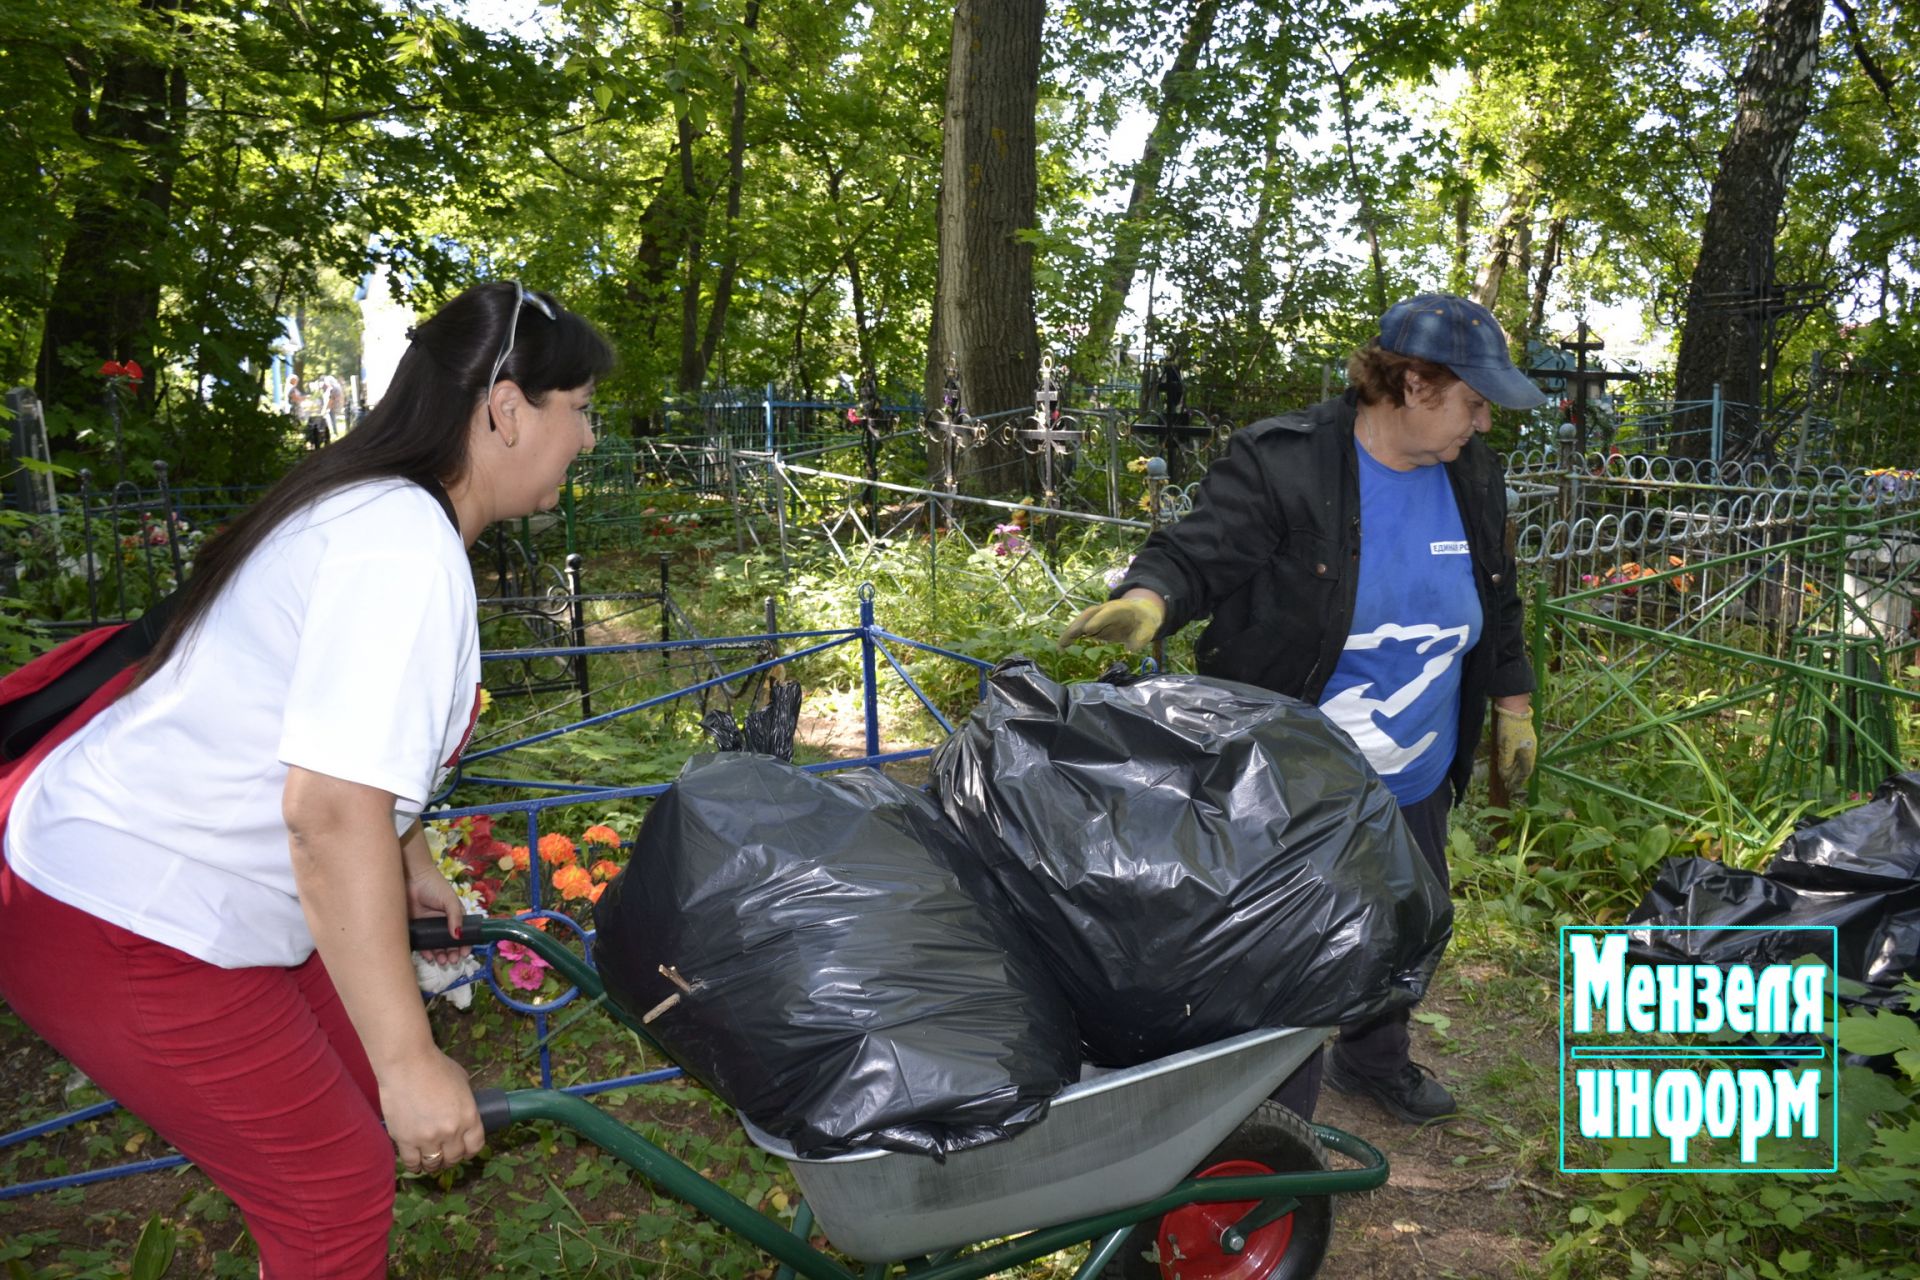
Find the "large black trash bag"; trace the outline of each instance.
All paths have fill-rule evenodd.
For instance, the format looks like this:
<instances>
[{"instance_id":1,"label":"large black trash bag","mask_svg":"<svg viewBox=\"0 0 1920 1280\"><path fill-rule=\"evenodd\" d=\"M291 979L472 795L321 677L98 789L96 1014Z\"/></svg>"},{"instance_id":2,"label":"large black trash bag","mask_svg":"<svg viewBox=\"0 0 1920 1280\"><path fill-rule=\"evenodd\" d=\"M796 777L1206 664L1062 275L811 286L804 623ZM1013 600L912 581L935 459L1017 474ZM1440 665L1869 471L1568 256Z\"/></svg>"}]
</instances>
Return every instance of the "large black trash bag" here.
<instances>
[{"instance_id":1,"label":"large black trash bag","mask_svg":"<svg viewBox=\"0 0 1920 1280\"><path fill-rule=\"evenodd\" d=\"M1920 885L1893 892L1808 888L1700 858L1673 858L1663 863L1649 892L1627 921L1638 928L1629 934L1629 956L1637 962L1761 966L1789 963L1807 953L1829 960L1832 944L1826 935L1779 929L1791 925L1834 926L1838 941L1837 973L1865 984L1868 992L1857 997L1860 1003L1905 1011L1897 983L1903 974L1920 972ZM1767 926L1759 929L1721 929L1700 926Z\"/></svg>"},{"instance_id":2,"label":"large black trash bag","mask_svg":"<svg viewBox=\"0 0 1920 1280\"><path fill-rule=\"evenodd\" d=\"M1920 773L1893 775L1880 785L1871 801L1796 831L1779 850L1765 873L1773 880L1819 889L1895 890L1920 884Z\"/></svg>"},{"instance_id":3,"label":"large black trash bag","mask_svg":"<svg viewBox=\"0 0 1920 1280\"><path fill-rule=\"evenodd\" d=\"M1101 1065L1128 1065L1260 1027L1334 1025L1413 1003L1422 996L1450 936L1449 895L1421 856L1392 796L1348 737L1312 705L1251 686L1192 676L1154 676L1130 685L1058 685L1025 661L995 671L983 703L935 755L934 787L946 812L1014 903L1066 987L1088 1055Z\"/></svg>"},{"instance_id":4,"label":"large black trash bag","mask_svg":"<svg viewBox=\"0 0 1920 1280\"><path fill-rule=\"evenodd\" d=\"M954 852L956 837L929 800L867 769L820 777L753 753L696 756L651 810L636 839L633 857L596 905L596 961L612 999L637 1017L679 994L648 1026L677 1062L761 1127L810 1157L876 1147L941 1155L1005 1136L1040 1118L1049 1099L1079 1074L1071 1013L994 890ZM693 989L683 993L661 965Z\"/></svg>"}]
</instances>

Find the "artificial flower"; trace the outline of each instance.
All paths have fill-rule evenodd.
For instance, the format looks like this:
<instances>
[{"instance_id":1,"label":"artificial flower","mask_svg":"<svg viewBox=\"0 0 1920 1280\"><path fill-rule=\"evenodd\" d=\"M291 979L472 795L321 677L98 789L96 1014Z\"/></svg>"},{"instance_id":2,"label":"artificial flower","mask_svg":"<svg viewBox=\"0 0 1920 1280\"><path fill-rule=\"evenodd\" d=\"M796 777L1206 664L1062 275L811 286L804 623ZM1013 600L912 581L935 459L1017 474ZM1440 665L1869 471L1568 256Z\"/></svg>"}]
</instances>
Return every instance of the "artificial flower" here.
<instances>
[{"instance_id":1,"label":"artificial flower","mask_svg":"<svg viewBox=\"0 0 1920 1280\"><path fill-rule=\"evenodd\" d=\"M609 880L618 875L622 868L618 863L608 859L603 859L594 863L590 869L591 877L597 881L604 881Z\"/></svg>"},{"instance_id":2,"label":"artificial flower","mask_svg":"<svg viewBox=\"0 0 1920 1280\"><path fill-rule=\"evenodd\" d=\"M556 871L553 878L554 887L564 900L576 900L587 896L591 889L593 882L587 870L577 865L568 865Z\"/></svg>"},{"instance_id":3,"label":"artificial flower","mask_svg":"<svg viewBox=\"0 0 1920 1280\"><path fill-rule=\"evenodd\" d=\"M582 843L590 845L601 844L618 847L622 841L618 832L603 824L597 824L586 829L581 836Z\"/></svg>"},{"instance_id":4,"label":"artificial flower","mask_svg":"<svg viewBox=\"0 0 1920 1280\"><path fill-rule=\"evenodd\" d=\"M543 862L557 866L564 866L573 863L576 858L575 846L569 838L559 833L550 833L540 838L538 844L539 856Z\"/></svg>"}]
</instances>

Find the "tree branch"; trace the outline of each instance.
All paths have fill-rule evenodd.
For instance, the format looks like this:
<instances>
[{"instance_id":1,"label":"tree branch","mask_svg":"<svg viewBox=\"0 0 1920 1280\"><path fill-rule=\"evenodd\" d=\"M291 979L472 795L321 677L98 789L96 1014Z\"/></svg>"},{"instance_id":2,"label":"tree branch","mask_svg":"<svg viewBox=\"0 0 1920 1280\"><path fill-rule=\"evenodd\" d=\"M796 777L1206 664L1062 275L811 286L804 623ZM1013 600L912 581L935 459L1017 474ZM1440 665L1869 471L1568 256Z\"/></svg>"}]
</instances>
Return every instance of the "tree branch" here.
<instances>
[{"instance_id":1,"label":"tree branch","mask_svg":"<svg viewBox=\"0 0 1920 1280\"><path fill-rule=\"evenodd\" d=\"M1874 61L1866 46L1864 35L1860 27L1855 9L1845 0L1832 0L1841 15L1848 30L1850 47L1863 72L1878 90L1889 111L1897 114L1891 91L1891 81Z\"/></svg>"}]
</instances>

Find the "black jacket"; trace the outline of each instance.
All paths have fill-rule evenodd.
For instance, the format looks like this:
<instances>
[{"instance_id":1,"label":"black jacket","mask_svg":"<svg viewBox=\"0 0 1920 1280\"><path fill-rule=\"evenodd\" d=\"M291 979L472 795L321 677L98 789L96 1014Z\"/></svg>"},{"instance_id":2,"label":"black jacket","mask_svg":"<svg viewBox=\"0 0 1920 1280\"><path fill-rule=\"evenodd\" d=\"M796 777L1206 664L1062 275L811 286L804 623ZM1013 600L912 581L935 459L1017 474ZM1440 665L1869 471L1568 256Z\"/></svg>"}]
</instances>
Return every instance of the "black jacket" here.
<instances>
[{"instance_id":1,"label":"black jacket","mask_svg":"<svg viewBox=\"0 0 1920 1280\"><path fill-rule=\"evenodd\" d=\"M1149 537L1114 594L1145 586L1167 600L1166 635L1191 620L1212 615L1196 649L1199 673L1254 684L1316 703L1340 658L1354 614L1360 541L1360 498L1354 429L1357 401L1352 392L1307 410L1259 421L1234 435L1226 455L1208 469L1191 514ZM1457 797L1466 789L1490 698L1532 692L1533 683L1512 559L1505 546L1506 490L1501 461L1476 435L1447 470L1466 532L1483 616L1482 638L1463 658L1461 712L1456 756L1448 773Z\"/></svg>"}]
</instances>

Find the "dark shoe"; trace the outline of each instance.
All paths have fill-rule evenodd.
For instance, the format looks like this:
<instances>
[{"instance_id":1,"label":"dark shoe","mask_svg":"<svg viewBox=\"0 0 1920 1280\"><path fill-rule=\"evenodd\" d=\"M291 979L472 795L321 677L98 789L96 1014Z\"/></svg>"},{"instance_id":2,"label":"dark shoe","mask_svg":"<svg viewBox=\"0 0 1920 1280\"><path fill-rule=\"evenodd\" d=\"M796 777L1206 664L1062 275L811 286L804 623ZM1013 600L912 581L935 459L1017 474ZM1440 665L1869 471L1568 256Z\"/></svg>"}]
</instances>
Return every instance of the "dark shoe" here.
<instances>
[{"instance_id":1,"label":"dark shoe","mask_svg":"<svg viewBox=\"0 0 1920 1280\"><path fill-rule=\"evenodd\" d=\"M1343 1094L1367 1097L1400 1119L1411 1124L1421 1124L1457 1115L1456 1101L1430 1069L1420 1064L1410 1062L1397 1073L1383 1078L1363 1075L1347 1067L1337 1050L1328 1054L1325 1077L1328 1084Z\"/></svg>"}]
</instances>

